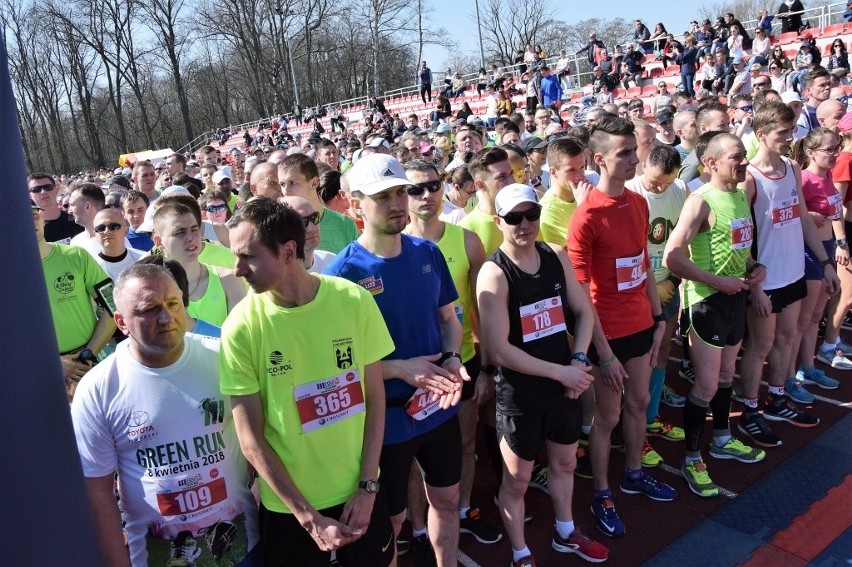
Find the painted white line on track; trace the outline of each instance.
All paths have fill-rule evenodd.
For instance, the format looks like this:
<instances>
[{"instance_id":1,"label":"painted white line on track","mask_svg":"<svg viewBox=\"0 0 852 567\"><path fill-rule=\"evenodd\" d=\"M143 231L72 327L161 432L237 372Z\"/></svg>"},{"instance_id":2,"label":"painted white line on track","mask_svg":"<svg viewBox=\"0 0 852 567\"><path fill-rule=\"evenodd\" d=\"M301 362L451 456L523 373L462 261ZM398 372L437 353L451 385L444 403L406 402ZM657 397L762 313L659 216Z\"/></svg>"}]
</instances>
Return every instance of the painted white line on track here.
<instances>
[{"instance_id":1,"label":"painted white line on track","mask_svg":"<svg viewBox=\"0 0 852 567\"><path fill-rule=\"evenodd\" d=\"M459 549L458 556L458 562L462 565L466 567L482 567L477 563L471 558Z\"/></svg>"},{"instance_id":2,"label":"painted white line on track","mask_svg":"<svg viewBox=\"0 0 852 567\"><path fill-rule=\"evenodd\" d=\"M682 472L678 469L664 463L660 463L656 468L658 468L675 475L683 478ZM724 496L730 499L732 499L738 496L738 494L734 492L717 485L719 490L719 494Z\"/></svg>"}]
</instances>

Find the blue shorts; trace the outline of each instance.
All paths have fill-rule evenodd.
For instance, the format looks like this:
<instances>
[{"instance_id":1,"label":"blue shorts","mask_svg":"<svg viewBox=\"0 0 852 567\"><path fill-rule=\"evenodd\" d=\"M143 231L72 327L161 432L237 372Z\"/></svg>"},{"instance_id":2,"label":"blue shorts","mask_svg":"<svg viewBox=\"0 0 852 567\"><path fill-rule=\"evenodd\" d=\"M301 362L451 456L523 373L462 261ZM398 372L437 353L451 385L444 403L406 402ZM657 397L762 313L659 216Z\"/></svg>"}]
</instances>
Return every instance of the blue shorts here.
<instances>
[{"instance_id":1,"label":"blue shorts","mask_svg":"<svg viewBox=\"0 0 852 567\"><path fill-rule=\"evenodd\" d=\"M679 288L675 288L672 298L667 302L661 305L661 313L665 318L666 322L667 322L680 311L681 300Z\"/></svg>"},{"instance_id":2,"label":"blue shorts","mask_svg":"<svg viewBox=\"0 0 852 567\"><path fill-rule=\"evenodd\" d=\"M824 269L820 262L806 244L805 249L805 272L804 276L805 280L822 280L824 276ZM833 261L835 256L835 239L829 239L822 242L828 258Z\"/></svg>"}]
</instances>

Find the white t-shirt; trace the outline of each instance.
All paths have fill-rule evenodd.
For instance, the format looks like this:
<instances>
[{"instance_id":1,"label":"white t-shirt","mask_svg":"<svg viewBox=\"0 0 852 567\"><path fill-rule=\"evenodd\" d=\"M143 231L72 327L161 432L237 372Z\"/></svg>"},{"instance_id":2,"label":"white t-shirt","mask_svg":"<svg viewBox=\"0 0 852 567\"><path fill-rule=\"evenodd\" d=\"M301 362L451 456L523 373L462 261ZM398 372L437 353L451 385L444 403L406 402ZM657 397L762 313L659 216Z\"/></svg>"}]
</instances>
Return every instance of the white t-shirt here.
<instances>
[{"instance_id":1,"label":"white t-shirt","mask_svg":"<svg viewBox=\"0 0 852 567\"><path fill-rule=\"evenodd\" d=\"M184 339L185 348L179 359L169 367L156 369L143 366L130 353L128 340L119 344L115 352L91 370L79 384L71 408L75 434L85 477L104 477L118 469L120 494L132 566L166 565L174 548L181 548L187 556L195 555L197 564L213 564L213 551L231 546L225 557L233 564L239 563L258 541L257 505L248 487L248 467L240 449L231 412L230 398L219 393L219 340L187 334Z\"/></svg>"},{"instance_id":2,"label":"white t-shirt","mask_svg":"<svg viewBox=\"0 0 852 567\"><path fill-rule=\"evenodd\" d=\"M90 253L93 257L97 258L102 249L99 241L96 236L90 237L85 229L83 232L79 233L72 238L69 244L78 247L83 248ZM133 248L130 242L125 236L125 247L128 249Z\"/></svg>"},{"instance_id":3,"label":"white t-shirt","mask_svg":"<svg viewBox=\"0 0 852 567\"><path fill-rule=\"evenodd\" d=\"M659 282L667 278L669 274L669 270L663 266L662 260L665 247L669 236L678 220L688 193L686 184L678 178L662 193L655 193L647 189L641 182L641 178L637 177L626 182L624 187L643 197L648 204L650 217L649 219L651 231L648 238L648 253L651 266L654 271L655 281Z\"/></svg>"},{"instance_id":4,"label":"white t-shirt","mask_svg":"<svg viewBox=\"0 0 852 567\"><path fill-rule=\"evenodd\" d=\"M459 224L463 218L467 216L466 212L463 208L459 207L445 198L443 201L443 209L439 216L439 220L453 224Z\"/></svg>"},{"instance_id":5,"label":"white t-shirt","mask_svg":"<svg viewBox=\"0 0 852 567\"><path fill-rule=\"evenodd\" d=\"M331 252L317 249L313 254L313 265L306 270L311 273L322 273L325 267L331 263L336 258L336 254Z\"/></svg>"},{"instance_id":6,"label":"white t-shirt","mask_svg":"<svg viewBox=\"0 0 852 567\"><path fill-rule=\"evenodd\" d=\"M113 262L105 259L100 252L94 255L95 259L98 263L110 277L115 282L121 273L146 255L147 253L133 248L127 248L125 257L119 261Z\"/></svg>"}]
</instances>

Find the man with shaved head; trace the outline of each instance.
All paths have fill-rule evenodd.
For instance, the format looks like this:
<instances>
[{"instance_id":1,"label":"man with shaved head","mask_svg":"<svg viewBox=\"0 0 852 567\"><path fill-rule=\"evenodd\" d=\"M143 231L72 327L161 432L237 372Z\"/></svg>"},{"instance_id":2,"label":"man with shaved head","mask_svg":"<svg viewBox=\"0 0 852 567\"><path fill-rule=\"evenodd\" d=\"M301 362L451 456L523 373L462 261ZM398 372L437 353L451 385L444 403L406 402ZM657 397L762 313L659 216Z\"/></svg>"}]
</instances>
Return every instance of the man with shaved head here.
<instances>
[{"instance_id":1,"label":"man with shaved head","mask_svg":"<svg viewBox=\"0 0 852 567\"><path fill-rule=\"evenodd\" d=\"M817 121L820 126L833 129L846 112L846 104L834 99L829 99L820 103L817 108L816 113Z\"/></svg>"},{"instance_id":2,"label":"man with shaved head","mask_svg":"<svg viewBox=\"0 0 852 567\"><path fill-rule=\"evenodd\" d=\"M269 162L258 163L252 170L250 177L250 190L253 196L265 196L274 199L281 196L281 192L278 177L278 168L276 164Z\"/></svg>"}]
</instances>

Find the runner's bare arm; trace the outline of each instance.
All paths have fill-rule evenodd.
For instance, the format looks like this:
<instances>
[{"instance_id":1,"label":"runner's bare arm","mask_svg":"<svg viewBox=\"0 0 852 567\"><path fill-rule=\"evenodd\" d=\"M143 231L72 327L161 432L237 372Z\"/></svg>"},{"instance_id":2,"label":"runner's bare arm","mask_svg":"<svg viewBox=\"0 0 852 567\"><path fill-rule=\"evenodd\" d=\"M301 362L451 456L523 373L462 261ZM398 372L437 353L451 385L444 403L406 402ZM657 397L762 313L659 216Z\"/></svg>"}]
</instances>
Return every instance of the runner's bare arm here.
<instances>
[{"instance_id":1,"label":"runner's bare arm","mask_svg":"<svg viewBox=\"0 0 852 567\"><path fill-rule=\"evenodd\" d=\"M566 282L566 293L568 305L575 317L574 340L574 352L580 352L587 353L591 343L594 327L594 310L583 288L577 279L576 274L566 251L564 247L550 244L550 246L558 256L562 264Z\"/></svg>"},{"instance_id":2,"label":"runner's bare arm","mask_svg":"<svg viewBox=\"0 0 852 567\"><path fill-rule=\"evenodd\" d=\"M86 346L90 350L96 354L102 351L104 347L113 335L116 329L116 325L112 316L104 311L99 318L95 329Z\"/></svg>"},{"instance_id":3,"label":"runner's bare arm","mask_svg":"<svg viewBox=\"0 0 852 567\"><path fill-rule=\"evenodd\" d=\"M233 309L246 295L246 289L241 280L234 275L232 271L228 270L220 271L220 278L226 297L228 313L230 313Z\"/></svg>"},{"instance_id":4,"label":"runner's bare arm","mask_svg":"<svg viewBox=\"0 0 852 567\"><path fill-rule=\"evenodd\" d=\"M817 228L812 218L808 213L802 191L801 171L798 164L793 163L794 172L797 180L796 186L800 207L800 215L805 242L807 246L820 262L827 260L834 260L826 254L825 249L819 236ZM840 284L834 265L831 263L824 264L824 280L826 284L826 290L829 295L832 295L839 290Z\"/></svg>"},{"instance_id":5,"label":"runner's bare arm","mask_svg":"<svg viewBox=\"0 0 852 567\"><path fill-rule=\"evenodd\" d=\"M335 520L323 516L304 498L283 464L265 439L263 406L259 393L242 396L232 396L232 412L241 449L246 458L263 478L315 541L320 548L325 551L336 549L355 540L356 536L351 528Z\"/></svg>"},{"instance_id":6,"label":"runner's bare arm","mask_svg":"<svg viewBox=\"0 0 852 567\"><path fill-rule=\"evenodd\" d=\"M114 493L114 474L110 473L106 476L86 478L86 487L95 523L96 530L100 546L106 565L115 566L129 566L129 559L122 532L120 515Z\"/></svg>"}]
</instances>

